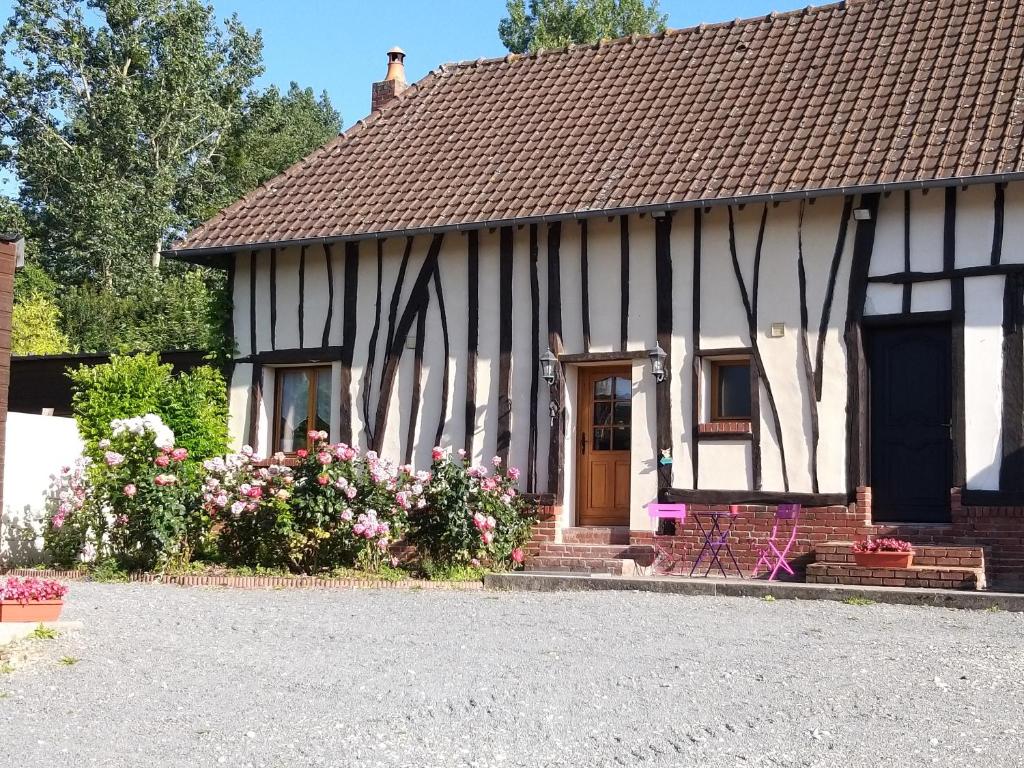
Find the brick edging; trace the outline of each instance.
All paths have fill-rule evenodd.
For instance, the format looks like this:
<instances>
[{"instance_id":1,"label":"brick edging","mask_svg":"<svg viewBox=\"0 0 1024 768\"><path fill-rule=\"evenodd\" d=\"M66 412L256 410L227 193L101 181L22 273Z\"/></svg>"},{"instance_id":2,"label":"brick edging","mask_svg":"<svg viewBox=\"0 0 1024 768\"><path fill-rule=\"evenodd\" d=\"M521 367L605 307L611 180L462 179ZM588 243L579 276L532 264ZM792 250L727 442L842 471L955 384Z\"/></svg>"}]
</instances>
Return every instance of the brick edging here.
<instances>
[{"instance_id":1,"label":"brick edging","mask_svg":"<svg viewBox=\"0 0 1024 768\"><path fill-rule=\"evenodd\" d=\"M410 579L393 580L334 577L268 576L232 576L226 575L137 573L129 575L129 581L135 583L156 583L183 586L213 586L248 589L285 588L297 589L308 588L353 589L360 588L389 589L465 590L469 591L482 589L483 581L471 581L459 582ZM66 581L90 581L88 574L78 571L19 569L10 569L2 575L56 579Z\"/></svg>"}]
</instances>

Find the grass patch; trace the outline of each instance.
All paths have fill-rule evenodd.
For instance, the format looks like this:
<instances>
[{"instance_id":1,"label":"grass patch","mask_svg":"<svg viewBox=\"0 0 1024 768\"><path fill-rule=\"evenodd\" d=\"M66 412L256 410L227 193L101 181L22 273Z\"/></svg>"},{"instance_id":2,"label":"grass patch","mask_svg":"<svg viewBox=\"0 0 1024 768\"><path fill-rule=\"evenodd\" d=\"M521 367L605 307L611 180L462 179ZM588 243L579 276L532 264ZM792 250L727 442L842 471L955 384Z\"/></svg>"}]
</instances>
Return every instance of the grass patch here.
<instances>
[{"instance_id":1,"label":"grass patch","mask_svg":"<svg viewBox=\"0 0 1024 768\"><path fill-rule=\"evenodd\" d=\"M481 581L486 573L485 568L463 565L451 565L443 566L427 564L424 570L426 577L432 581L443 581L462 582Z\"/></svg>"},{"instance_id":2,"label":"grass patch","mask_svg":"<svg viewBox=\"0 0 1024 768\"><path fill-rule=\"evenodd\" d=\"M114 560L108 560L95 564L89 571L89 580L102 583L125 583L129 581L129 573L123 569Z\"/></svg>"},{"instance_id":3,"label":"grass patch","mask_svg":"<svg viewBox=\"0 0 1024 768\"><path fill-rule=\"evenodd\" d=\"M58 632L54 629L46 627L40 623L32 632L29 636L32 640L52 640L58 638Z\"/></svg>"},{"instance_id":4,"label":"grass patch","mask_svg":"<svg viewBox=\"0 0 1024 768\"><path fill-rule=\"evenodd\" d=\"M984 609L985 612L994 613L998 613L1003 611L1003 608L997 604L994 604Z\"/></svg>"},{"instance_id":5,"label":"grass patch","mask_svg":"<svg viewBox=\"0 0 1024 768\"><path fill-rule=\"evenodd\" d=\"M842 600L843 604L854 606L863 606L874 605L876 601L868 598L857 596L852 596Z\"/></svg>"},{"instance_id":6,"label":"grass patch","mask_svg":"<svg viewBox=\"0 0 1024 768\"><path fill-rule=\"evenodd\" d=\"M75 657L69 656L64 656L59 659L58 663L65 666L72 666L78 663L79 659Z\"/></svg>"},{"instance_id":7,"label":"grass patch","mask_svg":"<svg viewBox=\"0 0 1024 768\"><path fill-rule=\"evenodd\" d=\"M8 662L2 662L0 665L0 675L6 675L11 673L14 671L14 667Z\"/></svg>"},{"instance_id":8,"label":"grass patch","mask_svg":"<svg viewBox=\"0 0 1024 768\"><path fill-rule=\"evenodd\" d=\"M775 602L776 598L772 595L770 594L766 594L760 599L764 602Z\"/></svg>"}]
</instances>

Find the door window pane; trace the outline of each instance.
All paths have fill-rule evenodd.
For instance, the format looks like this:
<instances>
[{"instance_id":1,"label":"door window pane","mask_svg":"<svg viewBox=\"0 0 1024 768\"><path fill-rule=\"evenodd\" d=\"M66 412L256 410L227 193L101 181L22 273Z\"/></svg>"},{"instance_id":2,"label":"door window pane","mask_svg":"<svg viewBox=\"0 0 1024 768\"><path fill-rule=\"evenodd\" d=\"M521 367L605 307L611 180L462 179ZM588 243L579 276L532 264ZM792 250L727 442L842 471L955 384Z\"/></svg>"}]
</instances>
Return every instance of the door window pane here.
<instances>
[{"instance_id":1,"label":"door window pane","mask_svg":"<svg viewBox=\"0 0 1024 768\"><path fill-rule=\"evenodd\" d=\"M598 451L607 451L611 449L611 434L612 430L602 428L594 430L593 437L593 450Z\"/></svg>"},{"instance_id":2,"label":"door window pane","mask_svg":"<svg viewBox=\"0 0 1024 768\"><path fill-rule=\"evenodd\" d=\"M612 411L612 403L608 402L595 402L593 410L593 421L595 425L602 425L607 424L610 422Z\"/></svg>"},{"instance_id":3,"label":"door window pane","mask_svg":"<svg viewBox=\"0 0 1024 768\"><path fill-rule=\"evenodd\" d=\"M617 428L613 429L613 444L612 449L616 451L626 451L630 450L630 427Z\"/></svg>"},{"instance_id":4,"label":"door window pane","mask_svg":"<svg viewBox=\"0 0 1024 768\"><path fill-rule=\"evenodd\" d=\"M614 385L615 377L610 377L598 380L594 384L594 394L595 398L612 398L614 391Z\"/></svg>"},{"instance_id":5,"label":"door window pane","mask_svg":"<svg viewBox=\"0 0 1024 768\"><path fill-rule=\"evenodd\" d=\"M615 377L615 397L618 399L629 399L631 396L631 382L629 379L622 377Z\"/></svg>"}]
</instances>

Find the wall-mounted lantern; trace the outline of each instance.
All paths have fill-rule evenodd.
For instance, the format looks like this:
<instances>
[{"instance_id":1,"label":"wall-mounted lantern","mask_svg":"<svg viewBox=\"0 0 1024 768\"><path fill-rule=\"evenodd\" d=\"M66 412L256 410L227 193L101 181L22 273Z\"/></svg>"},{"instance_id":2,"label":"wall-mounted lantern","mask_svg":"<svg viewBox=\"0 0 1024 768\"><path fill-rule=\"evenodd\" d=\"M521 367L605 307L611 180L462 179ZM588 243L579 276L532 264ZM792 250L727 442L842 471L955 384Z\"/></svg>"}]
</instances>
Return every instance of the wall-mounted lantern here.
<instances>
[{"instance_id":1,"label":"wall-mounted lantern","mask_svg":"<svg viewBox=\"0 0 1024 768\"><path fill-rule=\"evenodd\" d=\"M539 362L541 369L542 378L547 382L549 386L553 385L555 380L555 367L557 363L557 359L549 347L541 356Z\"/></svg>"},{"instance_id":2,"label":"wall-mounted lantern","mask_svg":"<svg viewBox=\"0 0 1024 768\"><path fill-rule=\"evenodd\" d=\"M648 353L651 363L652 374L658 383L662 383L666 378L665 361L667 354L658 344L655 349L651 350Z\"/></svg>"}]
</instances>

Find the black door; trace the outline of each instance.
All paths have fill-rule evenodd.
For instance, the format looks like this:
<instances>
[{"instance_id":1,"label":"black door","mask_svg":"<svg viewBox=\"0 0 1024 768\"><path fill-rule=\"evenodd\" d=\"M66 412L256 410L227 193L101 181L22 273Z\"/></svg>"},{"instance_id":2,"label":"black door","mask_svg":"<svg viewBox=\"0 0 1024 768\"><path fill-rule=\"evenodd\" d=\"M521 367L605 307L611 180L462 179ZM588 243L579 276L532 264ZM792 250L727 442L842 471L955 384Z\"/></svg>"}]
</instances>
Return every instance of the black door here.
<instances>
[{"instance_id":1,"label":"black door","mask_svg":"<svg viewBox=\"0 0 1024 768\"><path fill-rule=\"evenodd\" d=\"M950 520L949 495L952 480L951 379L951 333L948 325L923 325L876 329L869 335L870 395L870 437L872 516L874 522L946 522Z\"/></svg>"}]
</instances>

